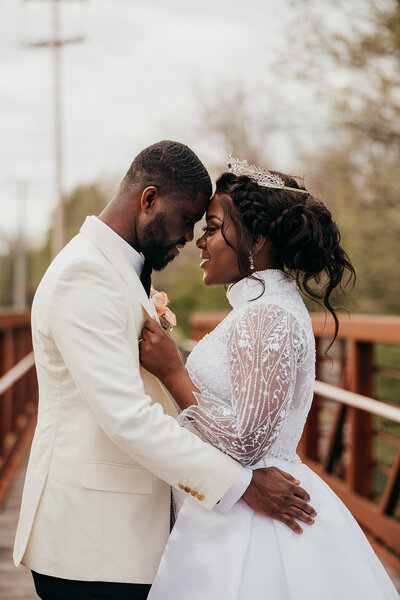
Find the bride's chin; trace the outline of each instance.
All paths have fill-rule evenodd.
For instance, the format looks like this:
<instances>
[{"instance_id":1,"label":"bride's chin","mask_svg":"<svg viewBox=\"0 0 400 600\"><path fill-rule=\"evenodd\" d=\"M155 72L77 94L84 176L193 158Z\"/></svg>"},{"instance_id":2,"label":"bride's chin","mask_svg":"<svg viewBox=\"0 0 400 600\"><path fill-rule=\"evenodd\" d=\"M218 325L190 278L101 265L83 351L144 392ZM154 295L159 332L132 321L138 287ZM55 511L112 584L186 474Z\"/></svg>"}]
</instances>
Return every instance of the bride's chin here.
<instances>
[{"instance_id":1,"label":"bride's chin","mask_svg":"<svg viewBox=\"0 0 400 600\"><path fill-rule=\"evenodd\" d=\"M224 281L216 280L211 277L204 274L203 277L203 284L206 286L213 286L228 285L230 284Z\"/></svg>"},{"instance_id":2,"label":"bride's chin","mask_svg":"<svg viewBox=\"0 0 400 600\"><path fill-rule=\"evenodd\" d=\"M203 283L206 287L207 286L213 285L213 283L209 281L209 277L208 279L207 275L203 275Z\"/></svg>"},{"instance_id":3,"label":"bride's chin","mask_svg":"<svg viewBox=\"0 0 400 600\"><path fill-rule=\"evenodd\" d=\"M210 276L206 273L204 273L203 276L203 283L205 286L209 286L216 285L215 283Z\"/></svg>"}]
</instances>

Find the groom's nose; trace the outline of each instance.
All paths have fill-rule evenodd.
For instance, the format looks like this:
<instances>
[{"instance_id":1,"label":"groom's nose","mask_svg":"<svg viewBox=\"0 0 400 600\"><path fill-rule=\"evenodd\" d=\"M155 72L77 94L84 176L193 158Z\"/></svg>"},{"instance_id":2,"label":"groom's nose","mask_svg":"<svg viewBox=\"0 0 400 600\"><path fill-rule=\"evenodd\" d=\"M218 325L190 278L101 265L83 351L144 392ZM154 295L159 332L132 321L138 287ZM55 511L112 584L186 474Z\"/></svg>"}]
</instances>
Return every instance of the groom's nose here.
<instances>
[{"instance_id":1,"label":"groom's nose","mask_svg":"<svg viewBox=\"0 0 400 600\"><path fill-rule=\"evenodd\" d=\"M191 242L193 240L194 236L194 228L192 225L186 232L184 237L187 242Z\"/></svg>"}]
</instances>

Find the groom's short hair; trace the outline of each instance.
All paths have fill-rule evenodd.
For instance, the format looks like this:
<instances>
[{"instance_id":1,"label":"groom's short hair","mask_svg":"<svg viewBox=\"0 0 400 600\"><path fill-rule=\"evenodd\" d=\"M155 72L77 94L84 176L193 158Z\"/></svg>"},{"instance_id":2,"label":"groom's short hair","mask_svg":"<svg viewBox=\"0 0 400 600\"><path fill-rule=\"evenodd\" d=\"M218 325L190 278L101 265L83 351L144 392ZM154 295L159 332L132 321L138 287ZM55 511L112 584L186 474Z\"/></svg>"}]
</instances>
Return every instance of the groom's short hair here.
<instances>
[{"instance_id":1,"label":"groom's short hair","mask_svg":"<svg viewBox=\"0 0 400 600\"><path fill-rule=\"evenodd\" d=\"M210 198L213 190L208 172L198 157L188 146L175 141L163 140L144 149L134 159L122 182L123 188L130 191L135 191L139 186L144 188L150 185L155 185L163 195L173 192L187 196L190 195L194 200L199 193L203 193Z\"/></svg>"}]
</instances>

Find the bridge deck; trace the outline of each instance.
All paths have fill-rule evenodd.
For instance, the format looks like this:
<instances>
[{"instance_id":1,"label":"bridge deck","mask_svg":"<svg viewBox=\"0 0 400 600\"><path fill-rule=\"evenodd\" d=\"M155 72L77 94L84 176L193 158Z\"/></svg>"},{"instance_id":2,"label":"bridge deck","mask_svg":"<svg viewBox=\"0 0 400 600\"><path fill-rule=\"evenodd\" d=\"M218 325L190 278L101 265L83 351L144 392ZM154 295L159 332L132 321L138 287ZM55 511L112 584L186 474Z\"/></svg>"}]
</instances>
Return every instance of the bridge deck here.
<instances>
[{"instance_id":1,"label":"bridge deck","mask_svg":"<svg viewBox=\"0 0 400 600\"><path fill-rule=\"evenodd\" d=\"M34 590L33 581L30 572L21 566L17 569L14 565L12 559L12 552L14 539L18 518L26 465L26 462L18 472L3 509L0 513L0 596L1 600L34 600L38 598Z\"/></svg>"},{"instance_id":2,"label":"bridge deck","mask_svg":"<svg viewBox=\"0 0 400 600\"><path fill-rule=\"evenodd\" d=\"M3 509L0 513L0 600L37 600L30 572L21 565L17 570L12 561L12 551L14 538L19 512L20 501L22 492L26 462L15 479L12 489ZM390 565L384 564L397 589L400 593L400 577Z\"/></svg>"}]
</instances>

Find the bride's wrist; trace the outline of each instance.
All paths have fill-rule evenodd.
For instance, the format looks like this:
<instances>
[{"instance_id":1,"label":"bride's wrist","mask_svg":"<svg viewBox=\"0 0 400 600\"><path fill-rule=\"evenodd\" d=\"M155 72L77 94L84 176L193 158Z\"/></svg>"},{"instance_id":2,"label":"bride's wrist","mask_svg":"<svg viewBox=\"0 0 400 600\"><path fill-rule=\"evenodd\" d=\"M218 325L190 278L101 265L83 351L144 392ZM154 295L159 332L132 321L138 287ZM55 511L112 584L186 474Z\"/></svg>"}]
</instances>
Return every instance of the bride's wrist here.
<instances>
[{"instance_id":1,"label":"bride's wrist","mask_svg":"<svg viewBox=\"0 0 400 600\"><path fill-rule=\"evenodd\" d=\"M170 390L176 386L177 382L183 378L186 372L186 367L182 364L168 370L165 374L161 379L164 386L169 390Z\"/></svg>"}]
</instances>

